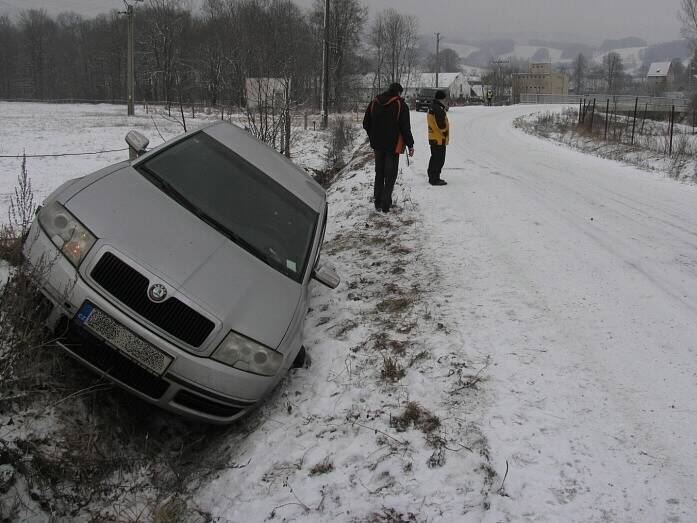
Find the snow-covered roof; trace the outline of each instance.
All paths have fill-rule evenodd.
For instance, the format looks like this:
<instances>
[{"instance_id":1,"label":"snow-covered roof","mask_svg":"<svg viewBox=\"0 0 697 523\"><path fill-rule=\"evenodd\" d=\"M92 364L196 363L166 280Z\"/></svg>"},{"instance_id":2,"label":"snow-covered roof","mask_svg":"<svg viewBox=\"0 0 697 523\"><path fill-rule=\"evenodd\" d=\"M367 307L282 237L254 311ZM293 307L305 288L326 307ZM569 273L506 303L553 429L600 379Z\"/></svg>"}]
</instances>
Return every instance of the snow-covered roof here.
<instances>
[{"instance_id":1,"label":"snow-covered roof","mask_svg":"<svg viewBox=\"0 0 697 523\"><path fill-rule=\"evenodd\" d=\"M435 73L415 73L410 76L408 81L405 81L403 85L406 90L413 90L426 87L435 87ZM355 88L371 89L376 88L378 84L376 76L373 72L365 75L352 75L349 79L349 85ZM449 73L439 73L438 83L439 87L450 87L463 74L458 72L451 72ZM383 79L380 86L382 88L386 88L388 83Z\"/></svg>"},{"instance_id":2,"label":"snow-covered roof","mask_svg":"<svg viewBox=\"0 0 697 523\"><path fill-rule=\"evenodd\" d=\"M655 62L650 65L647 75L647 77L666 77L669 73L671 65L671 62Z\"/></svg>"},{"instance_id":3,"label":"snow-covered roof","mask_svg":"<svg viewBox=\"0 0 697 523\"><path fill-rule=\"evenodd\" d=\"M415 73L410 79L406 88L411 89L426 87L435 87L436 85L435 77L436 77L435 73ZM451 72L449 73L439 73L438 78L438 87L450 87L458 78L463 73L455 72Z\"/></svg>"}]
</instances>

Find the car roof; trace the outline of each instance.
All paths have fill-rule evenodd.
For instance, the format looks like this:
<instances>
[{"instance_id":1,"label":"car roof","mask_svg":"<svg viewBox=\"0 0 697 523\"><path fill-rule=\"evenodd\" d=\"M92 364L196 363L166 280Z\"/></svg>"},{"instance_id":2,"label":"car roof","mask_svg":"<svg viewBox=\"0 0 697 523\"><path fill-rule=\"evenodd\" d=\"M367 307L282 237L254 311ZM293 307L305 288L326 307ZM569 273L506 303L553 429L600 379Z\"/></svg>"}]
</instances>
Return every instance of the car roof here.
<instances>
[{"instance_id":1,"label":"car roof","mask_svg":"<svg viewBox=\"0 0 697 523\"><path fill-rule=\"evenodd\" d=\"M236 154L256 167L268 176L300 199L318 213L322 213L326 200L326 191L304 171L284 156L255 138L251 134L235 125L225 122L218 122L197 130L189 132L172 140L167 142L137 159L133 164L134 166L156 154L163 149L199 132L204 132L230 149Z\"/></svg>"}]
</instances>

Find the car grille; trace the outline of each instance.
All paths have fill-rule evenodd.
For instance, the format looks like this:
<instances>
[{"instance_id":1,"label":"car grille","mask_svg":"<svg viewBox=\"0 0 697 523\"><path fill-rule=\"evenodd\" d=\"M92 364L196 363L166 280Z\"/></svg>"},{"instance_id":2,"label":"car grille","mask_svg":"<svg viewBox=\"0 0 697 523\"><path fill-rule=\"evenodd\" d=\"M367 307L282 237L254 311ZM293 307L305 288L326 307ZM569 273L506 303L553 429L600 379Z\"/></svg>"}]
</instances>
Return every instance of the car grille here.
<instances>
[{"instance_id":1,"label":"car grille","mask_svg":"<svg viewBox=\"0 0 697 523\"><path fill-rule=\"evenodd\" d=\"M154 399L158 399L162 397L169 387L169 382L147 371L119 352L84 330L72 324L68 327L67 331L63 330L60 340L61 345L72 353L96 367L118 381Z\"/></svg>"},{"instance_id":2,"label":"car grille","mask_svg":"<svg viewBox=\"0 0 697 523\"><path fill-rule=\"evenodd\" d=\"M230 405L226 405L212 401L184 390L180 390L174 398L174 402L186 408L213 416L227 418L235 415L242 411L242 408Z\"/></svg>"},{"instance_id":3,"label":"car grille","mask_svg":"<svg viewBox=\"0 0 697 523\"><path fill-rule=\"evenodd\" d=\"M148 297L149 279L111 253L106 252L92 271L91 276L98 284L125 305L158 327L162 329L181 341L194 347L200 347L213 330L215 326L213 322L176 298L170 298L161 303L154 303Z\"/></svg>"}]
</instances>

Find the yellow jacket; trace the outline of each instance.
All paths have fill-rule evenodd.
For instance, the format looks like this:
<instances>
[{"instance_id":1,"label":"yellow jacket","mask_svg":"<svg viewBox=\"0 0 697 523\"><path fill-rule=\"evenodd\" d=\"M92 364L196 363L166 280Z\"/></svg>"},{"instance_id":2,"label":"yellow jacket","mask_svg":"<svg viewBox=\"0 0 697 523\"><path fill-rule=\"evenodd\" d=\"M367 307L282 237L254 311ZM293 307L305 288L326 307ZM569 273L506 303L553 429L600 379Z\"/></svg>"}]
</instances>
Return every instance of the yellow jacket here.
<instances>
[{"instance_id":1,"label":"yellow jacket","mask_svg":"<svg viewBox=\"0 0 697 523\"><path fill-rule=\"evenodd\" d=\"M449 120L444 106L438 101L434 100L434 101L429 108L427 116L428 128L428 138L431 145L449 145Z\"/></svg>"}]
</instances>

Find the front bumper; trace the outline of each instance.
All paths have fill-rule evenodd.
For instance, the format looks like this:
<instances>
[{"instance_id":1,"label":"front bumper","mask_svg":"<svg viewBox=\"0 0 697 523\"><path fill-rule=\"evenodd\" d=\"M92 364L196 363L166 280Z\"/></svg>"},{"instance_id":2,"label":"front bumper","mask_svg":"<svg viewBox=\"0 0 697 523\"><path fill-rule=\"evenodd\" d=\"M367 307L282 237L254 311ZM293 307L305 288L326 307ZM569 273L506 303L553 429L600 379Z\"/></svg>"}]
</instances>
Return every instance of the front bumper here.
<instances>
[{"instance_id":1,"label":"front bumper","mask_svg":"<svg viewBox=\"0 0 697 523\"><path fill-rule=\"evenodd\" d=\"M137 396L164 409L205 422L222 424L231 422L251 411L282 377L282 371L273 377L263 377L233 369L209 358L194 355L176 346L154 333L113 304L81 278L75 269L59 252L35 222L30 231L24 252L29 262L36 266L46 267L42 271L41 291L54 307L48 321L60 339L58 343L71 356L87 367ZM119 324L174 359L162 376L157 376L136 363L108 342L74 320L76 313L87 300Z\"/></svg>"}]
</instances>

